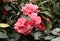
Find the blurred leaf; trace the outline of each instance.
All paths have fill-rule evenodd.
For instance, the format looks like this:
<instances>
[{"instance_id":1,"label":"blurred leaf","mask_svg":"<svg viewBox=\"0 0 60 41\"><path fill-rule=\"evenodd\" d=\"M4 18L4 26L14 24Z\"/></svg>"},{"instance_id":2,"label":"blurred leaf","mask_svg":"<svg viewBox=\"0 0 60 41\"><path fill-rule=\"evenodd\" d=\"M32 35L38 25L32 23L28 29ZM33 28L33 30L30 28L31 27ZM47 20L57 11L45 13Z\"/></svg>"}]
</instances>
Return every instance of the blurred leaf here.
<instances>
[{"instance_id":1,"label":"blurred leaf","mask_svg":"<svg viewBox=\"0 0 60 41\"><path fill-rule=\"evenodd\" d=\"M22 37L20 37L21 35L20 36L17 32L15 35L15 39L16 41L20 38Z\"/></svg>"},{"instance_id":2,"label":"blurred leaf","mask_svg":"<svg viewBox=\"0 0 60 41\"><path fill-rule=\"evenodd\" d=\"M0 33L0 38L7 38L9 37L5 34L1 32Z\"/></svg>"},{"instance_id":3,"label":"blurred leaf","mask_svg":"<svg viewBox=\"0 0 60 41\"><path fill-rule=\"evenodd\" d=\"M8 35L12 40L16 40L17 41L20 37L21 35L15 32L11 33L8 34Z\"/></svg>"},{"instance_id":4,"label":"blurred leaf","mask_svg":"<svg viewBox=\"0 0 60 41\"><path fill-rule=\"evenodd\" d=\"M45 14L50 17L53 18L52 14L50 12L46 11L44 11Z\"/></svg>"},{"instance_id":5,"label":"blurred leaf","mask_svg":"<svg viewBox=\"0 0 60 41\"><path fill-rule=\"evenodd\" d=\"M4 23L0 23L0 27L3 28L9 27L10 25Z\"/></svg>"},{"instance_id":6,"label":"blurred leaf","mask_svg":"<svg viewBox=\"0 0 60 41\"><path fill-rule=\"evenodd\" d=\"M34 0L34 4L37 4L41 1L38 0Z\"/></svg>"},{"instance_id":7,"label":"blurred leaf","mask_svg":"<svg viewBox=\"0 0 60 41\"><path fill-rule=\"evenodd\" d=\"M29 2L29 0L17 0L18 5L19 4Z\"/></svg>"},{"instance_id":8,"label":"blurred leaf","mask_svg":"<svg viewBox=\"0 0 60 41\"><path fill-rule=\"evenodd\" d=\"M56 20L59 22L60 22L60 19Z\"/></svg>"},{"instance_id":9,"label":"blurred leaf","mask_svg":"<svg viewBox=\"0 0 60 41\"><path fill-rule=\"evenodd\" d=\"M52 41L60 41L60 37L58 37L51 40Z\"/></svg>"},{"instance_id":10,"label":"blurred leaf","mask_svg":"<svg viewBox=\"0 0 60 41\"><path fill-rule=\"evenodd\" d=\"M17 41L14 39L9 39L9 41Z\"/></svg>"},{"instance_id":11,"label":"blurred leaf","mask_svg":"<svg viewBox=\"0 0 60 41\"><path fill-rule=\"evenodd\" d=\"M50 40L54 38L55 38L55 36L50 35L48 36L47 36L43 39L47 40Z\"/></svg>"},{"instance_id":12,"label":"blurred leaf","mask_svg":"<svg viewBox=\"0 0 60 41\"><path fill-rule=\"evenodd\" d=\"M38 32L33 33L32 35L34 36L35 40L41 39L40 38L43 34L42 33L38 31Z\"/></svg>"},{"instance_id":13,"label":"blurred leaf","mask_svg":"<svg viewBox=\"0 0 60 41\"><path fill-rule=\"evenodd\" d=\"M4 29L0 29L0 30L6 34L7 34L7 31Z\"/></svg>"},{"instance_id":14,"label":"blurred leaf","mask_svg":"<svg viewBox=\"0 0 60 41\"><path fill-rule=\"evenodd\" d=\"M47 29L51 29L52 27L52 23L50 22L45 22L46 26Z\"/></svg>"},{"instance_id":15,"label":"blurred leaf","mask_svg":"<svg viewBox=\"0 0 60 41\"><path fill-rule=\"evenodd\" d=\"M51 0L46 0L42 2L39 4L41 5L45 3L50 1Z\"/></svg>"},{"instance_id":16,"label":"blurred leaf","mask_svg":"<svg viewBox=\"0 0 60 41\"><path fill-rule=\"evenodd\" d=\"M19 5L22 1L23 0L17 0L17 2Z\"/></svg>"},{"instance_id":17,"label":"blurred leaf","mask_svg":"<svg viewBox=\"0 0 60 41\"><path fill-rule=\"evenodd\" d=\"M60 15L60 3L57 3L53 2L53 12L57 14L58 15Z\"/></svg>"},{"instance_id":18,"label":"blurred leaf","mask_svg":"<svg viewBox=\"0 0 60 41\"><path fill-rule=\"evenodd\" d=\"M56 23L54 26L58 28L60 28L60 23Z\"/></svg>"},{"instance_id":19,"label":"blurred leaf","mask_svg":"<svg viewBox=\"0 0 60 41\"><path fill-rule=\"evenodd\" d=\"M47 10L47 8L43 6L39 7L44 11L45 10Z\"/></svg>"},{"instance_id":20,"label":"blurred leaf","mask_svg":"<svg viewBox=\"0 0 60 41\"><path fill-rule=\"evenodd\" d=\"M51 31L52 33L53 34L59 36L60 36L60 28L56 28Z\"/></svg>"}]
</instances>

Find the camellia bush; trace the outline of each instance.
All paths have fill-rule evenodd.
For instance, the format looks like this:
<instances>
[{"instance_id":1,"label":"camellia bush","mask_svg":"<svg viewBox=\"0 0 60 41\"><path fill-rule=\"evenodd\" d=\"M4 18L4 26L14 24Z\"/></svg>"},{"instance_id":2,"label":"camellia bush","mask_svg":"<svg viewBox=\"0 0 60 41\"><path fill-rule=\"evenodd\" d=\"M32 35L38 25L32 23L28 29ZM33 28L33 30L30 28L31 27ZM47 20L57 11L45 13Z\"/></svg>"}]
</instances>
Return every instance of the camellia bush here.
<instances>
[{"instance_id":1,"label":"camellia bush","mask_svg":"<svg viewBox=\"0 0 60 41\"><path fill-rule=\"evenodd\" d=\"M0 0L0 41L60 41L60 1L58 0L11 0L13 1L9 0Z\"/></svg>"}]
</instances>

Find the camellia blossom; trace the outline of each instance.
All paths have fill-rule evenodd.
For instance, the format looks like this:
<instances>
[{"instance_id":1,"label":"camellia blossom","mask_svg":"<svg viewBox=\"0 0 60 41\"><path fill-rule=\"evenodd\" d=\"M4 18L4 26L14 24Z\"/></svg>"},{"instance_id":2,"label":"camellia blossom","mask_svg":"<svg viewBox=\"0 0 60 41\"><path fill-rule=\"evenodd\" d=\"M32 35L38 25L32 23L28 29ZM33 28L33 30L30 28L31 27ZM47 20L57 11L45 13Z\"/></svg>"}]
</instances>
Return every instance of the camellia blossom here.
<instances>
[{"instance_id":1,"label":"camellia blossom","mask_svg":"<svg viewBox=\"0 0 60 41\"><path fill-rule=\"evenodd\" d=\"M42 22L41 24L35 24L35 28L40 29L38 30L44 31L45 30L45 26Z\"/></svg>"},{"instance_id":2,"label":"camellia blossom","mask_svg":"<svg viewBox=\"0 0 60 41\"><path fill-rule=\"evenodd\" d=\"M34 21L34 24L40 24L41 22L41 17L39 15L38 17L36 13L31 13L33 14L29 15L32 21Z\"/></svg>"},{"instance_id":3,"label":"camellia blossom","mask_svg":"<svg viewBox=\"0 0 60 41\"><path fill-rule=\"evenodd\" d=\"M37 28L42 31L45 30L45 26L42 22Z\"/></svg>"},{"instance_id":4,"label":"camellia blossom","mask_svg":"<svg viewBox=\"0 0 60 41\"><path fill-rule=\"evenodd\" d=\"M32 13L28 16L32 19L35 19L37 17L37 13Z\"/></svg>"},{"instance_id":5,"label":"camellia blossom","mask_svg":"<svg viewBox=\"0 0 60 41\"><path fill-rule=\"evenodd\" d=\"M48 22L51 22L49 18L44 19Z\"/></svg>"},{"instance_id":6,"label":"camellia blossom","mask_svg":"<svg viewBox=\"0 0 60 41\"><path fill-rule=\"evenodd\" d=\"M30 24L31 23L24 18L19 18L17 22L14 24L14 28L17 32L22 34L27 35L30 33L31 33L31 32L33 28Z\"/></svg>"},{"instance_id":7,"label":"camellia blossom","mask_svg":"<svg viewBox=\"0 0 60 41\"><path fill-rule=\"evenodd\" d=\"M31 21L30 19L31 23L33 26L34 27L42 31L45 29L45 26L42 22L42 20L40 16L36 16L38 15L35 13L33 13L29 15L31 19Z\"/></svg>"},{"instance_id":8,"label":"camellia blossom","mask_svg":"<svg viewBox=\"0 0 60 41\"><path fill-rule=\"evenodd\" d=\"M22 11L24 15L29 15L30 14L38 11L37 8L38 10L38 6L36 5L31 4L33 3L26 3L25 6L22 7Z\"/></svg>"},{"instance_id":9,"label":"camellia blossom","mask_svg":"<svg viewBox=\"0 0 60 41\"><path fill-rule=\"evenodd\" d=\"M27 20L23 17L21 18L19 18L18 21L20 23L20 27L21 25L22 27Z\"/></svg>"}]
</instances>

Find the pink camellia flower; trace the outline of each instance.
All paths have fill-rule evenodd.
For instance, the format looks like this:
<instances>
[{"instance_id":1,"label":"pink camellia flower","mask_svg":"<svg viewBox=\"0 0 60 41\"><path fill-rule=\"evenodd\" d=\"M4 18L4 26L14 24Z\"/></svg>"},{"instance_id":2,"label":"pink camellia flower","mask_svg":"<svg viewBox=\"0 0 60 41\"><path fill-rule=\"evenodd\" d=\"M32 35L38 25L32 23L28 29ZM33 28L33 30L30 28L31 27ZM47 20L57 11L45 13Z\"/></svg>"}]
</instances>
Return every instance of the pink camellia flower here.
<instances>
[{"instance_id":1,"label":"pink camellia flower","mask_svg":"<svg viewBox=\"0 0 60 41\"><path fill-rule=\"evenodd\" d=\"M37 13L32 13L28 16L32 19L35 19L37 17Z\"/></svg>"},{"instance_id":2,"label":"pink camellia flower","mask_svg":"<svg viewBox=\"0 0 60 41\"><path fill-rule=\"evenodd\" d=\"M38 30L44 31L45 30L45 26L42 22L41 24L35 24L35 28L40 29Z\"/></svg>"},{"instance_id":3,"label":"pink camellia flower","mask_svg":"<svg viewBox=\"0 0 60 41\"><path fill-rule=\"evenodd\" d=\"M41 22L41 17L37 16L35 20L36 22L36 24L40 24Z\"/></svg>"},{"instance_id":4,"label":"pink camellia flower","mask_svg":"<svg viewBox=\"0 0 60 41\"><path fill-rule=\"evenodd\" d=\"M48 22L51 22L49 18L44 19Z\"/></svg>"},{"instance_id":5,"label":"pink camellia flower","mask_svg":"<svg viewBox=\"0 0 60 41\"><path fill-rule=\"evenodd\" d=\"M19 18L18 21L20 23L20 27L21 25L22 27L27 20L23 17L21 18Z\"/></svg>"},{"instance_id":6,"label":"pink camellia flower","mask_svg":"<svg viewBox=\"0 0 60 41\"><path fill-rule=\"evenodd\" d=\"M22 10L23 14L28 15L32 13L37 12L38 6L36 5L31 4L33 3L26 3L25 6L22 7Z\"/></svg>"},{"instance_id":7,"label":"pink camellia flower","mask_svg":"<svg viewBox=\"0 0 60 41\"><path fill-rule=\"evenodd\" d=\"M45 26L42 22L42 25L41 23L39 27L38 25L38 29L41 29L39 30L44 31L45 30Z\"/></svg>"},{"instance_id":8,"label":"pink camellia flower","mask_svg":"<svg viewBox=\"0 0 60 41\"><path fill-rule=\"evenodd\" d=\"M36 13L33 13L29 15L32 21L34 21L34 24L40 24L41 22L41 17L39 15L38 17Z\"/></svg>"},{"instance_id":9,"label":"pink camellia flower","mask_svg":"<svg viewBox=\"0 0 60 41\"><path fill-rule=\"evenodd\" d=\"M17 32L22 34L27 35L32 32L33 27L31 26L29 21L28 21L24 18L19 18L17 22L14 24L14 28Z\"/></svg>"}]
</instances>

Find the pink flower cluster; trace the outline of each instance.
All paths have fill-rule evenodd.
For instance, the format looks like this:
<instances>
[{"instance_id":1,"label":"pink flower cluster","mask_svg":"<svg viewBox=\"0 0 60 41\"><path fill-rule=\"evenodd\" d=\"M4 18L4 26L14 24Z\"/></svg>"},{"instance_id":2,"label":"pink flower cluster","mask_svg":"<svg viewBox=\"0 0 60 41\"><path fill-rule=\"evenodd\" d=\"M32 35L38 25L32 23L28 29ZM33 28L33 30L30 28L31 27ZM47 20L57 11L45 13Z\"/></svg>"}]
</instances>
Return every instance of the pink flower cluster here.
<instances>
[{"instance_id":1,"label":"pink flower cluster","mask_svg":"<svg viewBox=\"0 0 60 41\"><path fill-rule=\"evenodd\" d=\"M15 24L14 25L14 29L18 32L22 34L27 35L31 33L33 28L36 28L43 31L45 28L45 26L43 22L42 24L42 20L40 16L37 16L37 13L38 9L37 11L38 7L37 5L34 5L31 3L28 4L27 2L26 4L23 8L22 6L22 11L24 15L27 15L32 19L28 20L27 19L23 17L19 18Z\"/></svg>"},{"instance_id":2,"label":"pink flower cluster","mask_svg":"<svg viewBox=\"0 0 60 41\"><path fill-rule=\"evenodd\" d=\"M30 24L30 22L24 18L22 17L20 18L19 18L17 22L14 24L14 29L18 32L22 34L26 35L30 33L31 33L31 32L33 28Z\"/></svg>"},{"instance_id":3,"label":"pink flower cluster","mask_svg":"<svg viewBox=\"0 0 60 41\"><path fill-rule=\"evenodd\" d=\"M37 11L38 7L37 5L33 5L32 3L27 4L29 3L26 3L25 6L22 7L22 10L23 14L28 15L34 12L37 12L38 10Z\"/></svg>"},{"instance_id":4,"label":"pink flower cluster","mask_svg":"<svg viewBox=\"0 0 60 41\"><path fill-rule=\"evenodd\" d=\"M33 13L30 15L28 16L32 19L30 20L33 20L35 24L40 24L41 22L41 17L36 15L38 14L37 13Z\"/></svg>"}]
</instances>

